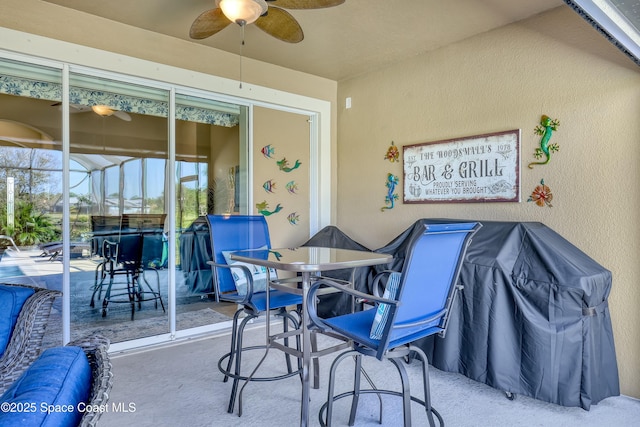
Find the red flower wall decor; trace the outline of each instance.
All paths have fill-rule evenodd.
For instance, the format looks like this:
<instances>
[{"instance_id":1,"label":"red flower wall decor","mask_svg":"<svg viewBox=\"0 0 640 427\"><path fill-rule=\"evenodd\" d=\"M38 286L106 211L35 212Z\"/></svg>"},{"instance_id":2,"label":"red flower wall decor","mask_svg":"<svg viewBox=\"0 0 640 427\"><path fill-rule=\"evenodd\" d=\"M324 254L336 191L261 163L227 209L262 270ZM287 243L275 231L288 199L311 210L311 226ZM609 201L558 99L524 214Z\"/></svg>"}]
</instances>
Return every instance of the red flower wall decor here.
<instances>
[{"instance_id":1,"label":"red flower wall decor","mask_svg":"<svg viewBox=\"0 0 640 427\"><path fill-rule=\"evenodd\" d=\"M551 189L545 184L543 179L541 178L540 185L536 186L528 200L528 202L535 202L537 206L543 207L545 206L552 207L551 203L553 196Z\"/></svg>"}]
</instances>

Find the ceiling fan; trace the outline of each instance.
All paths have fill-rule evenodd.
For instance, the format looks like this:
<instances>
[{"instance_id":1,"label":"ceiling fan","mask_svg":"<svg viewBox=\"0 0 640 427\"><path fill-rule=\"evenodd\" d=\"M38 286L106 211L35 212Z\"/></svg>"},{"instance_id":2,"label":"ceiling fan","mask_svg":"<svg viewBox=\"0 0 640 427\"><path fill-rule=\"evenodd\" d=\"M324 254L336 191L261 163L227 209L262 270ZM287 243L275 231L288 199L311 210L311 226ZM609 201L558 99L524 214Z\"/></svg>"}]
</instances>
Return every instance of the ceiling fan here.
<instances>
[{"instance_id":1,"label":"ceiling fan","mask_svg":"<svg viewBox=\"0 0 640 427\"><path fill-rule=\"evenodd\" d=\"M92 111L97 114L104 117L113 116L125 121L130 121L132 120L131 116L127 113L123 111L113 109L105 105L99 105L89 106L78 104L70 104L70 114L88 112ZM52 106L60 106L62 105L61 101L56 103L52 104Z\"/></svg>"},{"instance_id":2,"label":"ceiling fan","mask_svg":"<svg viewBox=\"0 0 640 427\"><path fill-rule=\"evenodd\" d=\"M254 22L257 27L274 37L285 42L294 43L301 42L304 38L304 34L300 25L294 17L284 9L315 9L332 7L342 4L346 0L215 0L216 8L205 11L196 18L190 29L190 37L194 39L202 39L212 36L225 28L233 22L243 27Z\"/></svg>"}]
</instances>

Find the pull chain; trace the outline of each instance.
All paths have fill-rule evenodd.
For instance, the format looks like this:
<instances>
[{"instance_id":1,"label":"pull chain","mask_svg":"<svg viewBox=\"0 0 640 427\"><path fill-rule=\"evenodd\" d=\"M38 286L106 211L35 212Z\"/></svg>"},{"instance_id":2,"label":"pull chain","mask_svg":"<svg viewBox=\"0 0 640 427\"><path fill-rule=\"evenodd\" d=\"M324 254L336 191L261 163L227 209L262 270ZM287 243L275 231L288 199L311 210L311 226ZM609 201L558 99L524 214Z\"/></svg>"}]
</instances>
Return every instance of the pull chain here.
<instances>
[{"instance_id":1,"label":"pull chain","mask_svg":"<svg viewBox=\"0 0 640 427\"><path fill-rule=\"evenodd\" d=\"M241 24L242 32L242 38L240 52L240 62L239 66L240 70L240 81L239 88L242 89L242 78L243 80L242 72L243 52L243 48L245 44L245 24Z\"/></svg>"}]
</instances>

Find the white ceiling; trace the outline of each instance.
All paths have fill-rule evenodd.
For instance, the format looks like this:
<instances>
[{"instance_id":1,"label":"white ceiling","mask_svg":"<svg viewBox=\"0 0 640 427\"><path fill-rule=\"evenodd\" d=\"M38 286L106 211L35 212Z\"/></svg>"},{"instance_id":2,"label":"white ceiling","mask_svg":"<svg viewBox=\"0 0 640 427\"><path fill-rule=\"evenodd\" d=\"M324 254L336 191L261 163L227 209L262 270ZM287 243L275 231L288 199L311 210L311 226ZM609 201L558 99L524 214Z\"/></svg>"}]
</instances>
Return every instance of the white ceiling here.
<instances>
[{"instance_id":1,"label":"white ceiling","mask_svg":"<svg viewBox=\"0 0 640 427\"><path fill-rule=\"evenodd\" d=\"M289 44L273 38L253 25L247 27L242 55L251 58L338 81L358 75L508 24L565 4L562 0L346 0L344 4L332 8L312 10L289 10L302 26L305 36L301 43ZM215 7L214 0L112 0L102 1L72 0L45 0L53 3L119 22L189 41L189 29L193 21L201 12ZM242 34L240 26L230 25L219 33L205 40L192 41L240 55ZM277 5L277 0L269 4Z\"/></svg>"}]
</instances>

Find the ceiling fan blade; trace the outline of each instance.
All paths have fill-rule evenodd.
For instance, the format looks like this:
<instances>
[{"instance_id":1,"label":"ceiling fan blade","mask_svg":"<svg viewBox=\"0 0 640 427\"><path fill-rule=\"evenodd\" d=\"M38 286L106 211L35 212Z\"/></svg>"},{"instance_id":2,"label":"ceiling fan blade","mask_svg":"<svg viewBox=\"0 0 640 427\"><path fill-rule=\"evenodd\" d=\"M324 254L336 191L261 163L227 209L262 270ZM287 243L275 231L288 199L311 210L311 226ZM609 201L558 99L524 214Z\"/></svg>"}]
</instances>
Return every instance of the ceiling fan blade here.
<instances>
[{"instance_id":1,"label":"ceiling fan blade","mask_svg":"<svg viewBox=\"0 0 640 427\"><path fill-rule=\"evenodd\" d=\"M290 9L315 9L332 7L337 6L344 3L345 0L267 0L269 3L279 7Z\"/></svg>"},{"instance_id":2,"label":"ceiling fan blade","mask_svg":"<svg viewBox=\"0 0 640 427\"><path fill-rule=\"evenodd\" d=\"M269 6L268 13L259 18L255 23L257 27L274 37L280 40L291 43L296 43L301 42L304 38L304 34L302 28L292 15L282 9L273 6Z\"/></svg>"},{"instance_id":3,"label":"ceiling fan blade","mask_svg":"<svg viewBox=\"0 0 640 427\"><path fill-rule=\"evenodd\" d=\"M76 104L70 103L69 106L69 110L70 114L80 113L84 112L91 111L91 107L82 105L80 104ZM53 106L57 106L60 111L62 111L62 102L57 102L53 104L50 105Z\"/></svg>"},{"instance_id":4,"label":"ceiling fan blade","mask_svg":"<svg viewBox=\"0 0 640 427\"><path fill-rule=\"evenodd\" d=\"M113 110L113 114L112 115L120 119L128 122L132 120L131 116L127 113L123 111L115 110Z\"/></svg>"},{"instance_id":5,"label":"ceiling fan blade","mask_svg":"<svg viewBox=\"0 0 640 427\"><path fill-rule=\"evenodd\" d=\"M208 10L199 15L192 24L189 33L191 39L203 39L213 35L225 28L231 23L222 12L222 11L219 7L214 9Z\"/></svg>"}]
</instances>

